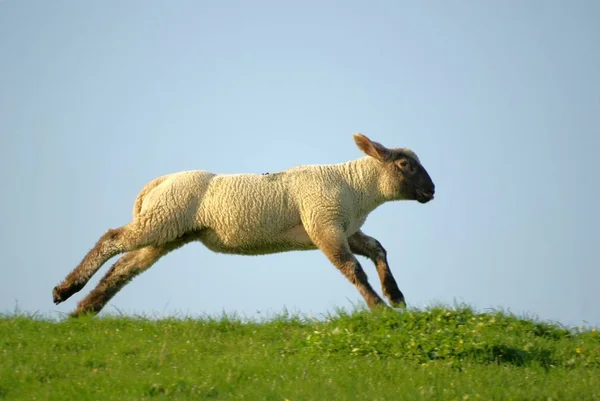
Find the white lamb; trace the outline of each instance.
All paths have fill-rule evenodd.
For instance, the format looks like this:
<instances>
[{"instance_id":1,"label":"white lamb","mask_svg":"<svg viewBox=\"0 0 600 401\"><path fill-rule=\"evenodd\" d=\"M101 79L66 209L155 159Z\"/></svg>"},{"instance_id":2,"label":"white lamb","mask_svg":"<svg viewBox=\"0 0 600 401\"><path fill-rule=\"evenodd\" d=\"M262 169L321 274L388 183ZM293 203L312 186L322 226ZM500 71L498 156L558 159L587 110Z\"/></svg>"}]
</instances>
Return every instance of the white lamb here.
<instances>
[{"instance_id":1,"label":"white lamb","mask_svg":"<svg viewBox=\"0 0 600 401\"><path fill-rule=\"evenodd\" d=\"M273 174L216 174L205 171L188 171L162 176L148 183L140 192L135 202L132 222L119 228L108 230L64 281L53 289L53 302L58 305L83 288L94 273L111 257L127 251L110 269L97 286L78 306L71 316L99 312L111 298L135 276L146 270L164 255L192 241L199 241L214 252L254 255L300 250L320 249L359 291L371 309L385 304L373 289L354 254L366 256L375 263L384 294L394 306L405 306L404 298L389 268L385 250L377 240L364 234L360 229L370 212L385 202L396 200L415 200L424 204L434 198L434 183L414 152L405 148L389 149L361 134L353 134L356 145L368 156L340 164L300 166Z\"/></svg>"}]
</instances>

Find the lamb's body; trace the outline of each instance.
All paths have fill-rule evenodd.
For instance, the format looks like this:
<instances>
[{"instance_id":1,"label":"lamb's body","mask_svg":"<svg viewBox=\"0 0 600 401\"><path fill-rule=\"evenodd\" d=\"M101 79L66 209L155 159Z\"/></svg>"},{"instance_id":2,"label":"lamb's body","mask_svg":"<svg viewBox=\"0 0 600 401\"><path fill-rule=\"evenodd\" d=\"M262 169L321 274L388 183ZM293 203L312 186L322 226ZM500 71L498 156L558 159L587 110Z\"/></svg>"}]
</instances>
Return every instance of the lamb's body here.
<instances>
[{"instance_id":1,"label":"lamb's body","mask_svg":"<svg viewBox=\"0 0 600 401\"><path fill-rule=\"evenodd\" d=\"M60 303L82 288L103 263L116 254L127 252L109 271L96 288L79 306L74 315L86 312L97 312L132 278L149 267L167 253L192 241L200 241L208 248L216 252L249 255L256 255L298 250L320 249L358 289L371 308L383 302L374 292L353 253L367 256L375 262L385 294L393 304L404 304L404 299L387 265L386 253L380 243L359 231L369 213L386 201L415 198L424 203L433 198L433 184L414 153L406 149L390 150L357 134L355 138L360 148L370 156L339 164L303 166L272 174L217 174L200 170L180 172L160 177L147 184L140 192L135 202L132 222L122 227L108 231L71 274L53 292L55 303ZM425 183L414 183L416 177ZM418 177L415 166L422 170Z\"/></svg>"},{"instance_id":2,"label":"lamb's body","mask_svg":"<svg viewBox=\"0 0 600 401\"><path fill-rule=\"evenodd\" d=\"M329 218L342 221L345 236L350 236L359 230L368 215L383 199L368 197L376 191L377 179L364 173L372 170L373 159L365 157L354 161L342 164L305 166L293 168L279 173L259 175L251 174L216 174L205 171L187 171L161 177L147 185L141 192L134 211L134 217L156 227L157 243L165 243L173 240L185 233L195 232L202 243L215 252L239 254L264 254L297 250L317 249L306 231L315 225L314 219L320 218L313 213L326 208Z\"/></svg>"}]
</instances>

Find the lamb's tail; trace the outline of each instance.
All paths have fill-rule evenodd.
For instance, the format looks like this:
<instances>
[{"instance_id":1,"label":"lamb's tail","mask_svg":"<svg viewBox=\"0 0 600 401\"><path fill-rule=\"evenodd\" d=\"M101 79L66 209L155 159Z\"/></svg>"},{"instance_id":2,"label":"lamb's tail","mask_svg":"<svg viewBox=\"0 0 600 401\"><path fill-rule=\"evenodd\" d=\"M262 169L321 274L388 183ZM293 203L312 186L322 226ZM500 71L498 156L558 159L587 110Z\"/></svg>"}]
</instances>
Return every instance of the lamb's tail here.
<instances>
[{"instance_id":1,"label":"lamb's tail","mask_svg":"<svg viewBox=\"0 0 600 401\"><path fill-rule=\"evenodd\" d=\"M133 214L134 218L138 216L141 212L143 201L145 197L148 193L159 185L167 179L169 175L167 175L156 178L145 185L139 193L134 203Z\"/></svg>"}]
</instances>

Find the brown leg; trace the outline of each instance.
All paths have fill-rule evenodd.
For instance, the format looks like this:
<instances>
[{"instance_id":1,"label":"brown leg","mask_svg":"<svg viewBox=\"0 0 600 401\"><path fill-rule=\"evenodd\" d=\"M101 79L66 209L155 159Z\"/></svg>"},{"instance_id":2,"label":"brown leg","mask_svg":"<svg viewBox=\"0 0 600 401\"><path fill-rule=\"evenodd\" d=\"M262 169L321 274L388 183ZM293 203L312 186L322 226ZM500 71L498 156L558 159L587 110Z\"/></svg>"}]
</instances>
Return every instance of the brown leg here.
<instances>
[{"instance_id":1,"label":"brown leg","mask_svg":"<svg viewBox=\"0 0 600 401\"><path fill-rule=\"evenodd\" d=\"M341 229L333 229L327 227L312 235L311 238L313 242L358 290L365 300L369 308L372 309L386 305L376 292L372 288L369 283L367 276L356 258L352 253L349 246L348 241Z\"/></svg>"},{"instance_id":2,"label":"brown leg","mask_svg":"<svg viewBox=\"0 0 600 401\"><path fill-rule=\"evenodd\" d=\"M89 313L96 314L127 284L136 276L149 268L163 256L193 240L193 237L186 237L161 246L150 246L134 251L129 252L123 256L113 265L91 293L79 303L75 311L71 313L70 317L76 317L80 315Z\"/></svg>"},{"instance_id":3,"label":"brown leg","mask_svg":"<svg viewBox=\"0 0 600 401\"><path fill-rule=\"evenodd\" d=\"M404 297L397 284L389 267L387 259L387 252L377 240L369 236L365 235L362 231L359 231L348 238L350 248L353 253L367 257L375 264L381 283L383 293L390 301L393 306L398 307L405 307L406 305Z\"/></svg>"},{"instance_id":4,"label":"brown leg","mask_svg":"<svg viewBox=\"0 0 600 401\"><path fill-rule=\"evenodd\" d=\"M83 288L92 276L106 261L118 254L129 251L132 251L157 242L157 233L149 229L139 221L134 221L126 226L115 229L108 230L98 241L95 245L86 255L77 267L58 285L53 290L53 300L56 305L63 302L71 296Z\"/></svg>"}]
</instances>

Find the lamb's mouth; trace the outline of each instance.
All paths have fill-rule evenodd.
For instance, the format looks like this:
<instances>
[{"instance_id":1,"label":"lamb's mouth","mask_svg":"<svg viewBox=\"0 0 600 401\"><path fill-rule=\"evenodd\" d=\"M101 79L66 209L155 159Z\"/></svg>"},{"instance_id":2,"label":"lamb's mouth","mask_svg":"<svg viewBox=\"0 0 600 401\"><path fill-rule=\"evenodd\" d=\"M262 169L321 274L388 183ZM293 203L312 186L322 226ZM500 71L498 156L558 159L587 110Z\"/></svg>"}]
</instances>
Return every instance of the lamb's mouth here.
<instances>
[{"instance_id":1,"label":"lamb's mouth","mask_svg":"<svg viewBox=\"0 0 600 401\"><path fill-rule=\"evenodd\" d=\"M434 194L432 191L424 190L416 190L416 199L419 203L424 204L434 199Z\"/></svg>"}]
</instances>

